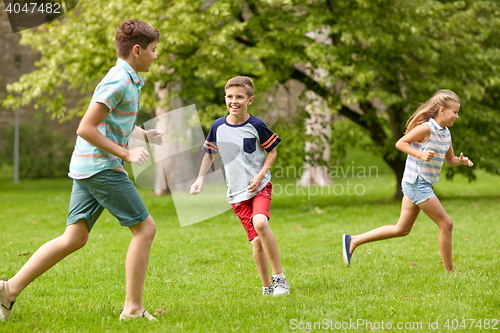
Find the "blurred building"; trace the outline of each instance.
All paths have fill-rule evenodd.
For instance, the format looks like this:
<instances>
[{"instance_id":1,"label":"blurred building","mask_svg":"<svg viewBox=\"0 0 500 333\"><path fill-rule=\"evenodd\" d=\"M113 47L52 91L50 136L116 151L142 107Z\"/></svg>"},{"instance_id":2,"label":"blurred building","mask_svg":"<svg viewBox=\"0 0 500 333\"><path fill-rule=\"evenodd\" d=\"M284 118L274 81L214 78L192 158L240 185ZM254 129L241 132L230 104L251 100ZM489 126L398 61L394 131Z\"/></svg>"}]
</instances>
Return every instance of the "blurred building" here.
<instances>
[{"instance_id":1,"label":"blurred building","mask_svg":"<svg viewBox=\"0 0 500 333\"><path fill-rule=\"evenodd\" d=\"M5 98L8 94L5 86L16 81L18 73L18 68L21 75L35 70L35 63L40 57L40 55L32 51L29 46L23 46L19 44L21 33L12 33L11 28L5 8L4 2L0 1L0 76L0 99ZM48 127L51 126L53 130L64 134L69 140L73 140L77 137L75 133L80 118L76 117L70 121L65 122L61 124L57 121L51 121L49 115L45 114L45 110L41 109L35 109L32 105L20 107L20 123L32 122L34 118L35 114L41 114ZM4 131L14 126L14 122L15 114L14 110L0 106L0 131ZM76 103L78 96L71 96L69 103ZM0 149L3 149L4 142L0 142Z\"/></svg>"}]
</instances>

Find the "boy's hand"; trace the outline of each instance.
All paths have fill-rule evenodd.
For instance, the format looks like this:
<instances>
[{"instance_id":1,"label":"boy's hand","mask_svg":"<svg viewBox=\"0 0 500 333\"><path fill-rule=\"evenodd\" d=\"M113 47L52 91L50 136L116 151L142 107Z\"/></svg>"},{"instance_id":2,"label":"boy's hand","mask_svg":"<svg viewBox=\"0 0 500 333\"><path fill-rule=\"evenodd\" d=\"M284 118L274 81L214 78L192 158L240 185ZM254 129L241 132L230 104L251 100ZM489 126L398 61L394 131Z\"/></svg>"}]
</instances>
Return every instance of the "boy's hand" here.
<instances>
[{"instance_id":1,"label":"boy's hand","mask_svg":"<svg viewBox=\"0 0 500 333\"><path fill-rule=\"evenodd\" d=\"M200 178L198 178L196 182L192 184L192 185L190 189L190 194L195 195L199 194L201 191L203 184L203 180Z\"/></svg>"},{"instance_id":2,"label":"boy's hand","mask_svg":"<svg viewBox=\"0 0 500 333\"><path fill-rule=\"evenodd\" d=\"M459 157L461 164L466 165L470 167L474 166L473 165L473 163L470 159L469 161L469 158L464 156L462 152Z\"/></svg>"},{"instance_id":3,"label":"boy's hand","mask_svg":"<svg viewBox=\"0 0 500 333\"><path fill-rule=\"evenodd\" d=\"M420 159L425 161L429 161L434 157L435 153L434 151L430 150L422 152L421 153L419 157Z\"/></svg>"},{"instance_id":4,"label":"boy's hand","mask_svg":"<svg viewBox=\"0 0 500 333\"><path fill-rule=\"evenodd\" d=\"M138 147L128 150L128 155L125 157L125 161L129 163L134 163L140 165L144 164L147 160L149 156L149 153L145 148L141 147Z\"/></svg>"},{"instance_id":5,"label":"boy's hand","mask_svg":"<svg viewBox=\"0 0 500 333\"><path fill-rule=\"evenodd\" d=\"M246 190L250 193L257 191L257 190L261 184L264 177L264 176L257 175L251 180L248 186L248 190Z\"/></svg>"},{"instance_id":6,"label":"boy's hand","mask_svg":"<svg viewBox=\"0 0 500 333\"><path fill-rule=\"evenodd\" d=\"M163 139L164 133L161 131L156 129L152 129L145 132L145 133L147 137L147 141L151 144L162 145L163 143Z\"/></svg>"}]
</instances>

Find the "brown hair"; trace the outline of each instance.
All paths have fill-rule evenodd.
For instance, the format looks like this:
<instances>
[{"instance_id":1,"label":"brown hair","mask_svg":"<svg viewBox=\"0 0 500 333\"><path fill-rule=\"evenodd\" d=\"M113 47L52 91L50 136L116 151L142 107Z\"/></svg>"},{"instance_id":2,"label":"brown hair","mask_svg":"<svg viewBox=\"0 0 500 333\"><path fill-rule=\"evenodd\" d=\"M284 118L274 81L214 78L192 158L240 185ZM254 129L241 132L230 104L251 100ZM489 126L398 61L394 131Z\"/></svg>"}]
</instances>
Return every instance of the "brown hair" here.
<instances>
[{"instance_id":1,"label":"brown hair","mask_svg":"<svg viewBox=\"0 0 500 333\"><path fill-rule=\"evenodd\" d=\"M252 80L248 77L244 76L237 76L228 80L225 86L225 90L226 90L230 87L234 86L243 87L245 88L248 96L249 97L253 96L253 92L254 88Z\"/></svg>"},{"instance_id":2,"label":"brown hair","mask_svg":"<svg viewBox=\"0 0 500 333\"><path fill-rule=\"evenodd\" d=\"M125 21L118 27L116 36L115 45L117 53L119 57L128 57L133 46L137 44L141 47L145 49L154 41L160 42L160 32L155 28L145 22L131 19Z\"/></svg>"},{"instance_id":3,"label":"brown hair","mask_svg":"<svg viewBox=\"0 0 500 333\"><path fill-rule=\"evenodd\" d=\"M441 106L442 107L450 107L450 102L455 103L460 103L460 99L453 91L447 90L439 90L427 101L419 107L415 113L409 118L406 124L406 129L405 133L409 132L416 127L421 124L436 116Z\"/></svg>"}]
</instances>

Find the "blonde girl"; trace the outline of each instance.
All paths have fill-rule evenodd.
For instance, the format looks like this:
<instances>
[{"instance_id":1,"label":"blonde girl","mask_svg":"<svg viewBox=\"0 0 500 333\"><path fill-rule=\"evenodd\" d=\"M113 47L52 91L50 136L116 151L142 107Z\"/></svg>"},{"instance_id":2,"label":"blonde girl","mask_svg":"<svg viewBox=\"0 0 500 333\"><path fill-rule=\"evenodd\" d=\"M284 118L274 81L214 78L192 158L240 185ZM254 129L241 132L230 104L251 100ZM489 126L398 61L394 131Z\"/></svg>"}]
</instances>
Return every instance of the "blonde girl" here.
<instances>
[{"instance_id":1,"label":"blonde girl","mask_svg":"<svg viewBox=\"0 0 500 333\"><path fill-rule=\"evenodd\" d=\"M402 183L403 197L400 217L396 225L386 225L359 235L352 235L344 234L342 238L343 244L343 257L346 265L350 266L351 256L353 252L359 245L370 242L408 235L421 209L439 226L439 245L445 271L454 272L452 257L452 235L453 223L433 191L433 184L438 182L444 160L449 166L467 165L472 168L473 163L461 153L459 157L455 156L448 127L452 126L459 117L460 100L456 94L449 90L439 90L411 116L407 123L405 134L396 144L396 148L408 154Z\"/></svg>"}]
</instances>

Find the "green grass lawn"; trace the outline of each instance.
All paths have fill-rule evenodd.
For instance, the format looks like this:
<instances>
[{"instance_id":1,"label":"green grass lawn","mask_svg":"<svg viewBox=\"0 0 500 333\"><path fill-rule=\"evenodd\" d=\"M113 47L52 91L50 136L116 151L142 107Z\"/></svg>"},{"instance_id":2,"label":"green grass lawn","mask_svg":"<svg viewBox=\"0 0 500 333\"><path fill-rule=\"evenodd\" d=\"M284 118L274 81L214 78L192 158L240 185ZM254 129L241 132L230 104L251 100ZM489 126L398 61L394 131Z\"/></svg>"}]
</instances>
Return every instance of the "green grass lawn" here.
<instances>
[{"instance_id":1,"label":"green grass lawn","mask_svg":"<svg viewBox=\"0 0 500 333\"><path fill-rule=\"evenodd\" d=\"M395 188L395 177L381 171L377 178L335 178L336 189L297 189L292 179L274 179L276 192L271 207L271 226L278 239L283 268L291 287L290 297L261 297L261 285L251 254L251 246L239 221L231 211L197 224L180 228L171 196L156 197L150 190L139 190L158 227L151 255L144 296L145 308L159 318L158 322L151 323L141 320L119 322L118 317L125 298L124 260L131 234L105 211L92 232L86 246L61 262L27 288L18 299L9 322L0 323L0 332L232 332L275 332L306 331L308 321L316 331L368 331L372 331L367 321L379 332L430 331L429 324L437 322L439 332L456 331L478 332L476 325L480 319L483 331L489 331L500 317L499 277L500 273L499 214L500 178L479 172L477 182L470 183L462 177L443 181L434 188L454 223L453 242L454 260L458 274L444 273L437 241L439 228L422 213L408 237L367 244L355 250L350 268L345 267L342 260L341 237L343 233L357 234L385 224L395 224L399 216L400 202L389 202ZM71 188L70 179L22 181L18 186L3 178L0 182L0 277L5 280L15 274L37 248L64 231ZM357 185L358 195L348 195L348 185L354 191ZM345 323L355 322L357 330ZM390 322L393 329L383 329ZM400 321L404 329L395 328Z\"/></svg>"}]
</instances>

